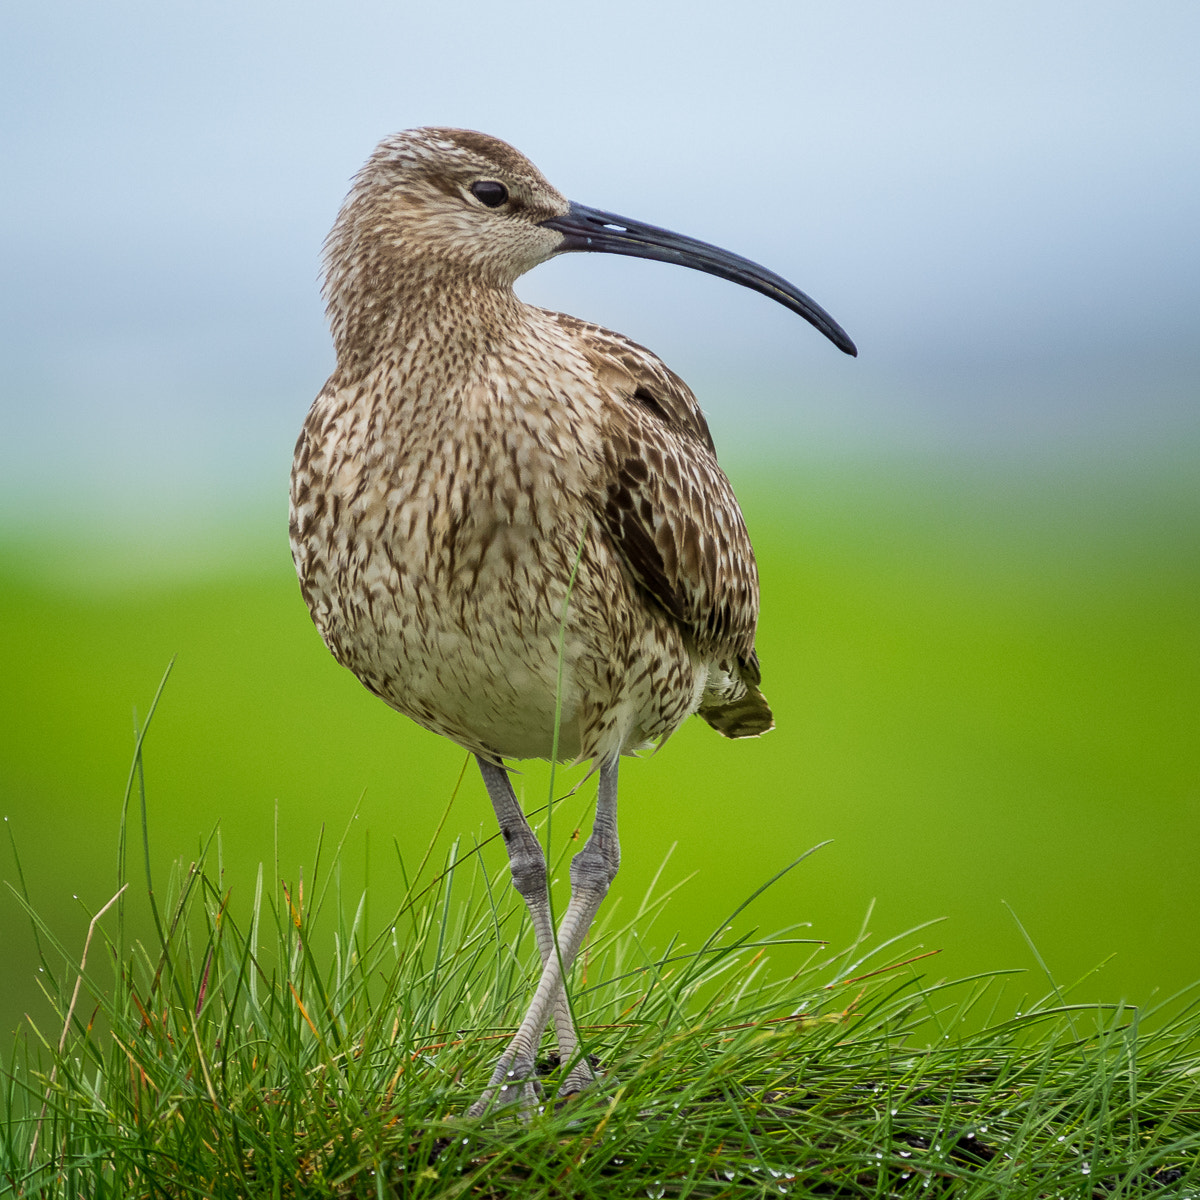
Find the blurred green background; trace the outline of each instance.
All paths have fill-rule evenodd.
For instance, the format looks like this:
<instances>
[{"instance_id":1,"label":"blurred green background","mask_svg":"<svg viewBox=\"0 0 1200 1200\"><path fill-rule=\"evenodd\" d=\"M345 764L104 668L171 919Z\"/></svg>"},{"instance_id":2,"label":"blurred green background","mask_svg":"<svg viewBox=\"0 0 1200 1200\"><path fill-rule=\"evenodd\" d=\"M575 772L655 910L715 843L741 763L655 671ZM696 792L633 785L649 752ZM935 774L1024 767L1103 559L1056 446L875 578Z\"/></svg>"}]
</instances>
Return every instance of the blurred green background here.
<instances>
[{"instance_id":1,"label":"blurred green background","mask_svg":"<svg viewBox=\"0 0 1200 1200\"><path fill-rule=\"evenodd\" d=\"M664 880L690 877L661 921L662 940L678 930L693 948L755 887L817 841L834 840L754 906L760 928L811 921L813 937L849 942L873 901L876 938L945 916L920 942L945 952L928 970L938 977L1034 963L1002 901L1010 903L1062 985L1105 963L1076 998L1146 1001L1200 977L1200 818L1196 799L1200 764L1200 560L1195 539L1200 493L1184 463L1139 471L975 471L807 468L788 479L778 469L734 472L760 553L765 601L759 649L779 728L761 740L729 743L694 720L656 755L623 768L621 873L611 896L635 903L677 841ZM0 613L11 657L0 688L5 806L35 904L74 945L92 912L114 892L119 805L130 761L134 707L143 714L168 659L179 655L146 747L149 824L159 887L169 859L194 856L200 838L219 823L233 906L248 906L259 861L272 873L277 808L280 870L291 880L312 857L322 825L336 841L357 811L346 853L346 886L357 889L369 861L372 911L381 921L402 894L392 838L411 862L422 854L453 791L466 756L383 707L326 654L299 600L282 530L246 530L223 566L130 585L117 570L119 555L72 578L62 575L63 547L9 544L4 553ZM0 909L6 961L2 1016L9 1029L33 1000L33 943L21 914L9 900ZM442 837L491 835L495 826L473 763ZM594 787L564 804L556 837L586 819ZM547 769L530 763L521 783L532 805L546 798ZM1012 986L1010 1000L1045 988L1038 973ZM130 870L141 890L140 852Z\"/></svg>"},{"instance_id":2,"label":"blurred green background","mask_svg":"<svg viewBox=\"0 0 1200 1200\"><path fill-rule=\"evenodd\" d=\"M622 869L611 900L638 898L677 841L663 879L687 879L656 930L696 945L737 902L810 845L833 839L751 911L765 929L800 920L835 944L854 937L869 908L876 938L945 916L919 939L945 952L924 969L947 977L1035 962L1003 901L1010 903L1062 984L1105 962L1078 998L1147 1000L1200 977L1200 160L1196 154L1200 5L1170 0L1147 9L1105 0L966 6L948 0L655 4L613 0L603 9L393 0L209 0L205 3L8 5L0 24L0 668L0 811L19 848L32 901L77 952L90 914L111 896L135 711L144 713L171 656L179 656L146 748L155 882L219 825L230 902L246 904L261 861L288 877L349 822L347 885L369 876L372 918L381 922L400 893L392 839L409 860L423 851L464 767L463 754L386 710L328 657L302 607L286 549L286 479L296 432L332 361L317 283L320 246L353 174L382 135L425 123L479 128L513 142L570 198L727 246L794 280L845 325L862 354L849 361L779 305L704 275L610 256L566 255L519 281L523 298L603 323L654 349L697 390L746 513L763 574L760 657L779 728L760 742L726 743L698 722L622 775ZM44 1010L28 920L0 889L0 1031ZM441 840L493 831L485 795L470 767ZM591 784L564 805L559 833L587 820ZM522 782L532 805L546 797L547 769L531 763ZM1012 1002L1046 986L1036 971L1010 985ZM16 879L9 847L0 844L0 881Z\"/></svg>"}]
</instances>

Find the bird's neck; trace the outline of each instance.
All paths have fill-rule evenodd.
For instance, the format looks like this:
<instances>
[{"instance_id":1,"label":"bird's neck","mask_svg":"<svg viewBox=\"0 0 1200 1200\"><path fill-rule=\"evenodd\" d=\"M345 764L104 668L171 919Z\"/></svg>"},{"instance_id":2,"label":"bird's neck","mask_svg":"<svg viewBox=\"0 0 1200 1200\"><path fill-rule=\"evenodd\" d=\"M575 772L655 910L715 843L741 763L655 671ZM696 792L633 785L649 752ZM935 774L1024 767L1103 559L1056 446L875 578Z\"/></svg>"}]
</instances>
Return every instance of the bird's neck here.
<instances>
[{"instance_id":1,"label":"bird's neck","mask_svg":"<svg viewBox=\"0 0 1200 1200\"><path fill-rule=\"evenodd\" d=\"M337 352L338 373L346 383L363 378L384 361L402 359L414 353L435 356L446 367L469 364L507 337L521 324L525 307L509 286L497 286L462 277L447 278L444 273L421 274L416 271L389 273L366 279L343 279L329 297L328 314Z\"/></svg>"}]
</instances>

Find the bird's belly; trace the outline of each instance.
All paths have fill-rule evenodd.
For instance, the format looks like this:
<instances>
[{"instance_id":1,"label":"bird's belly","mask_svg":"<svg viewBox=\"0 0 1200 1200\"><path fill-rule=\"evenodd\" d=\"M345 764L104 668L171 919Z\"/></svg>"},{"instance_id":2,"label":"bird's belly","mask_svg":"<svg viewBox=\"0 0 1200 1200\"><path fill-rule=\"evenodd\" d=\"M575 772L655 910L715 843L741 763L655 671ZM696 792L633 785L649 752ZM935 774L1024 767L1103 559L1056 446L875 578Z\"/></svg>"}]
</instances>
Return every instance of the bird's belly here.
<instances>
[{"instance_id":1,"label":"bird's belly","mask_svg":"<svg viewBox=\"0 0 1200 1200\"><path fill-rule=\"evenodd\" d=\"M564 668L560 685L556 641L548 613L514 603L510 591L482 578L480 591L464 594L428 586L428 580L413 581L396 595L395 606L345 631L341 646L343 660L377 695L421 724L471 748L513 758L550 757L554 750L554 731L558 712L560 757L578 755L580 687L564 646Z\"/></svg>"},{"instance_id":2,"label":"bird's belly","mask_svg":"<svg viewBox=\"0 0 1200 1200\"><path fill-rule=\"evenodd\" d=\"M453 545L428 543L418 527L410 539L398 541L376 536L346 539L332 556L297 553L306 598L320 632L337 658L392 707L471 750L505 758L590 758L636 748L672 732L698 705L705 672L671 620L637 596L597 527L584 530L582 552L578 533L493 522L473 538L460 532Z\"/></svg>"}]
</instances>

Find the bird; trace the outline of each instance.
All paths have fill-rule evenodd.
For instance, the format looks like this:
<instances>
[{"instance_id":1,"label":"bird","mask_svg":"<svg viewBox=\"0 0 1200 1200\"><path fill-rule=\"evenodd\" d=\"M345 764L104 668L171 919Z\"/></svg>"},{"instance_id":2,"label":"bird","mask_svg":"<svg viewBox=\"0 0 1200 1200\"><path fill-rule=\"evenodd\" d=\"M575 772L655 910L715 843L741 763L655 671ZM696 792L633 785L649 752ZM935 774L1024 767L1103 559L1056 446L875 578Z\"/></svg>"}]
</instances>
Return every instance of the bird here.
<instances>
[{"instance_id":1,"label":"bird","mask_svg":"<svg viewBox=\"0 0 1200 1200\"><path fill-rule=\"evenodd\" d=\"M858 351L841 327L807 295L764 267L703 241L567 200L522 153L497 138L473 130L427 127L386 136L357 173L324 246L324 295L337 365L308 412L296 446L290 486L290 543L304 601L329 651L384 703L475 756L509 855L512 883L528 907L542 966L529 1008L467 1115L480 1116L512 1102L526 1115L543 1099L534 1063L546 1027L552 1024L564 1070L560 1097L584 1090L598 1078L572 1023L563 983L620 865L617 802L619 759L663 742L693 713L729 739L759 735L773 727L755 648L760 584L746 525L697 400L684 381L648 350L614 331L520 301L512 286L523 273L561 253L598 252L662 261L703 271L762 293L801 316L847 355ZM570 866L571 896L556 932L553 927L544 854L513 790L509 763L534 758L590 762L599 782L592 832Z\"/></svg>"}]
</instances>

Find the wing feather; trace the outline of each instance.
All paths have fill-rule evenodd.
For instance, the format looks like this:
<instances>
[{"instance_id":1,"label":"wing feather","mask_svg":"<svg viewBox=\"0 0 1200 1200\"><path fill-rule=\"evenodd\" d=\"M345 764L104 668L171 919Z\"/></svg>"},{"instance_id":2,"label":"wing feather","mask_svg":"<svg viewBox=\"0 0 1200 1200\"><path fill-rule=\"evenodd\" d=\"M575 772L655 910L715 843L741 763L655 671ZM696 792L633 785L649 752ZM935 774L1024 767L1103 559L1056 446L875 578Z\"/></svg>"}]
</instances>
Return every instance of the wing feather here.
<instances>
[{"instance_id":1,"label":"wing feather","mask_svg":"<svg viewBox=\"0 0 1200 1200\"><path fill-rule=\"evenodd\" d=\"M706 697L700 714L731 737L760 732L771 726L770 710L757 690L760 673L754 643L759 606L758 575L752 547L732 486L718 464L709 429L692 391L652 353L619 335L568 317L558 318L570 324L573 337L588 350L612 404L603 430L604 492L595 499L600 518L635 580L668 614L688 630L698 647L729 675L727 691Z\"/></svg>"}]
</instances>

